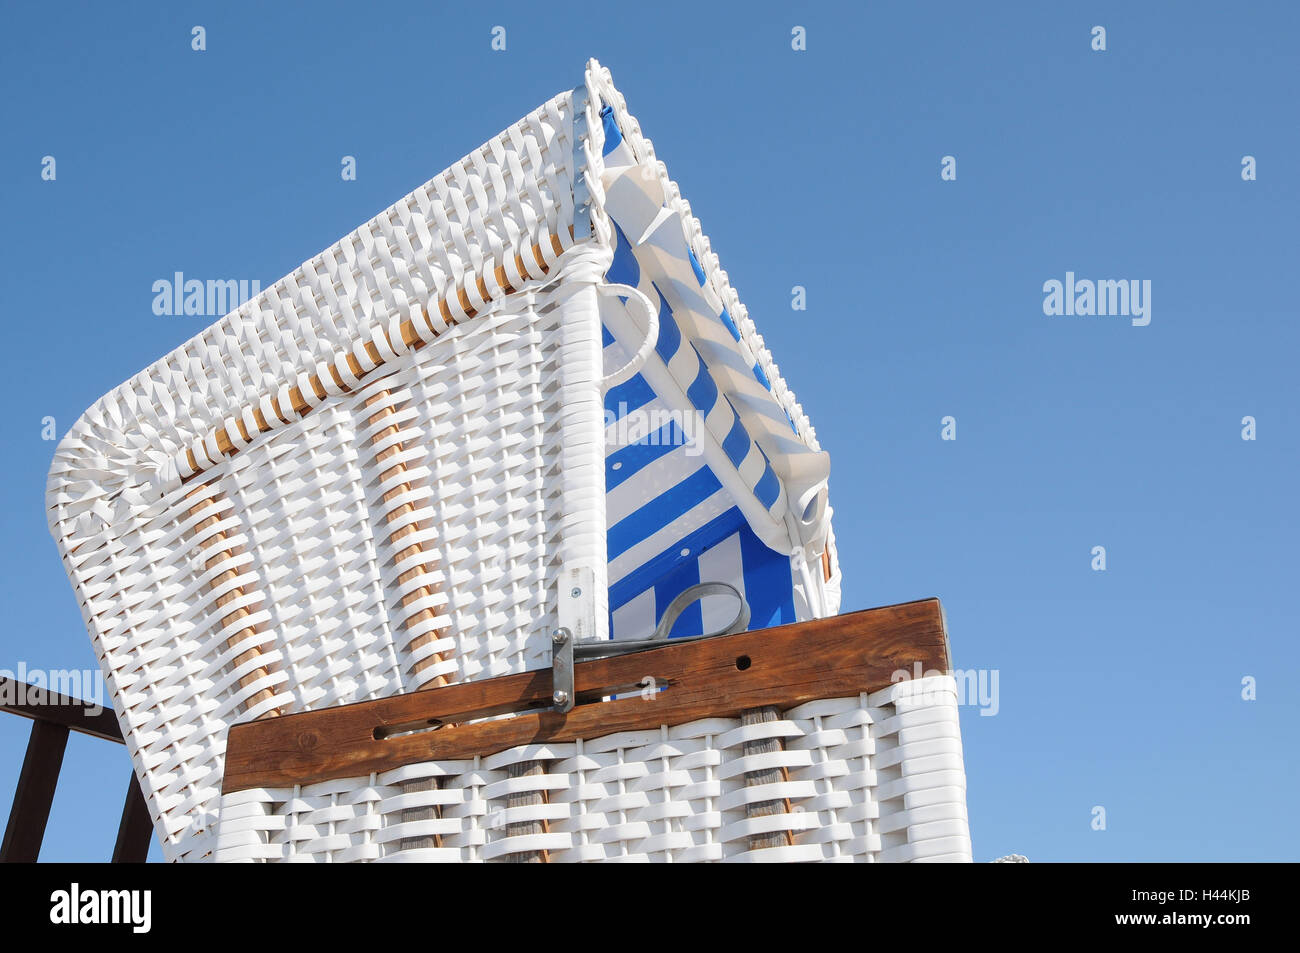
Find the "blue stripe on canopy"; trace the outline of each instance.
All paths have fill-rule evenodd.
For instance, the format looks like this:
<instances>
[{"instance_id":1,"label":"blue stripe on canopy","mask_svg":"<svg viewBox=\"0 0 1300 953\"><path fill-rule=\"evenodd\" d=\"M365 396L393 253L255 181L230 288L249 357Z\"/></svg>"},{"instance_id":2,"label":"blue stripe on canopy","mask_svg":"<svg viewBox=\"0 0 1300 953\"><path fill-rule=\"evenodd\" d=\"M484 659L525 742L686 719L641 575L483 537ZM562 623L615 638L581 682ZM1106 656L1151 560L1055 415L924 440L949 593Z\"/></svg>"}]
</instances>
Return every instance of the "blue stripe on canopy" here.
<instances>
[{"instance_id":1,"label":"blue stripe on canopy","mask_svg":"<svg viewBox=\"0 0 1300 953\"><path fill-rule=\"evenodd\" d=\"M609 589L609 607L613 610L623 607L635 597L653 587L658 579L665 576L692 557L696 557L723 538L733 535L747 524L739 509L733 507L655 556L617 581L611 579ZM785 561L788 567L788 559L781 557ZM682 556L684 550L688 555Z\"/></svg>"},{"instance_id":2,"label":"blue stripe on canopy","mask_svg":"<svg viewBox=\"0 0 1300 953\"><path fill-rule=\"evenodd\" d=\"M705 286L707 279L705 273L696 256L693 250L688 250L690 263L692 268L701 287Z\"/></svg>"},{"instance_id":3,"label":"blue stripe on canopy","mask_svg":"<svg viewBox=\"0 0 1300 953\"><path fill-rule=\"evenodd\" d=\"M723 442L722 447L732 464L739 467L748 453L750 445L749 439L738 416L730 432Z\"/></svg>"},{"instance_id":4,"label":"blue stripe on canopy","mask_svg":"<svg viewBox=\"0 0 1300 953\"><path fill-rule=\"evenodd\" d=\"M600 112L605 139L602 155L607 156L621 145L623 138L613 114L613 106L605 105Z\"/></svg>"},{"instance_id":5,"label":"blue stripe on canopy","mask_svg":"<svg viewBox=\"0 0 1300 953\"><path fill-rule=\"evenodd\" d=\"M606 455L606 490L612 490L641 471L664 455L685 444L686 434L675 421L671 421L647 436L644 441L617 448Z\"/></svg>"},{"instance_id":6,"label":"blue stripe on canopy","mask_svg":"<svg viewBox=\"0 0 1300 953\"><path fill-rule=\"evenodd\" d=\"M605 408L617 414L638 410L655 398L655 394L643 375L638 373L624 383L610 389L605 395Z\"/></svg>"},{"instance_id":7,"label":"blue stripe on canopy","mask_svg":"<svg viewBox=\"0 0 1300 953\"><path fill-rule=\"evenodd\" d=\"M762 476L755 487L755 494L766 507L771 507L779 497L780 489L779 482L771 465L764 453L765 468Z\"/></svg>"},{"instance_id":8,"label":"blue stripe on canopy","mask_svg":"<svg viewBox=\"0 0 1300 953\"><path fill-rule=\"evenodd\" d=\"M739 342L741 339L741 334L737 326L726 309L724 307L720 314L720 318L735 341Z\"/></svg>"},{"instance_id":9,"label":"blue stripe on canopy","mask_svg":"<svg viewBox=\"0 0 1300 953\"><path fill-rule=\"evenodd\" d=\"M609 527L607 537L608 558L613 559L660 530L678 514L685 513L721 489L721 483L707 466L702 465L691 475L656 498L649 501L630 515ZM663 520L666 514L671 518L667 521Z\"/></svg>"},{"instance_id":10,"label":"blue stripe on canopy","mask_svg":"<svg viewBox=\"0 0 1300 953\"><path fill-rule=\"evenodd\" d=\"M610 633L616 639L645 638L653 632L670 601L691 585L703 581L723 581L736 586L751 607L750 629L770 627L796 621L792 576L788 558L764 545L748 526L737 509L731 509L680 544L692 554L683 558L678 550L668 552L610 588ZM687 637L722 628L735 614L734 599L718 598L695 603L675 623L669 637Z\"/></svg>"},{"instance_id":11,"label":"blue stripe on canopy","mask_svg":"<svg viewBox=\"0 0 1300 953\"><path fill-rule=\"evenodd\" d=\"M789 558L764 545L746 524L739 533L743 567L744 591L751 610L750 628L765 628L797 621L793 603L793 584Z\"/></svg>"},{"instance_id":12,"label":"blue stripe on canopy","mask_svg":"<svg viewBox=\"0 0 1300 953\"><path fill-rule=\"evenodd\" d=\"M659 295L660 306L659 315L659 332L655 348L656 352L665 363L669 362L680 347L682 338L680 330L670 308L660 292Z\"/></svg>"},{"instance_id":13,"label":"blue stripe on canopy","mask_svg":"<svg viewBox=\"0 0 1300 953\"><path fill-rule=\"evenodd\" d=\"M669 576L657 582L654 588L656 624L661 619L668 606L676 596L686 589L701 582L699 564L699 560L690 560ZM701 603L697 602L685 608L669 633L669 638L703 633L703 620Z\"/></svg>"},{"instance_id":14,"label":"blue stripe on canopy","mask_svg":"<svg viewBox=\"0 0 1300 953\"><path fill-rule=\"evenodd\" d=\"M717 386L702 359L699 358L698 351L692 343L691 348L699 362L698 370L694 381L687 390L687 396L696 410L707 416L713 409L718 400L719 394Z\"/></svg>"},{"instance_id":15,"label":"blue stripe on canopy","mask_svg":"<svg viewBox=\"0 0 1300 953\"><path fill-rule=\"evenodd\" d=\"M625 284L635 288L639 285L641 272L640 264L636 259L629 243L619 227L615 224L614 229L616 238L613 261L606 273L606 279L611 283Z\"/></svg>"}]
</instances>

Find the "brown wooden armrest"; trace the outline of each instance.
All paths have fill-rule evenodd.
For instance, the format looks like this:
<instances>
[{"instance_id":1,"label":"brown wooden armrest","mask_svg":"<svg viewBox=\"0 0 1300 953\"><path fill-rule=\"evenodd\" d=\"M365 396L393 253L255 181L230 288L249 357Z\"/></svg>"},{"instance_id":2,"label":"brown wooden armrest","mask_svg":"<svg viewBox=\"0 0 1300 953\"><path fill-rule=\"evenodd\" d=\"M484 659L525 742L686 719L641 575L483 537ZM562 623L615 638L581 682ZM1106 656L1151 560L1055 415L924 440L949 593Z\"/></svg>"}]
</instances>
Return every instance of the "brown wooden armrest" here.
<instances>
[{"instance_id":1,"label":"brown wooden armrest","mask_svg":"<svg viewBox=\"0 0 1300 953\"><path fill-rule=\"evenodd\" d=\"M746 710L768 705L787 709L809 701L877 691L898 680L897 672L950 673L949 651L942 609L936 598L821 619L657 648L632 654L580 662L574 668L578 704L565 715L551 709L552 681L550 668L235 725L229 730L223 791L227 793L258 787L282 787L364 775L433 759L455 760L494 753L522 744L567 741L662 725L673 726L706 717L734 717ZM513 717L474 721L514 712Z\"/></svg>"}]
</instances>

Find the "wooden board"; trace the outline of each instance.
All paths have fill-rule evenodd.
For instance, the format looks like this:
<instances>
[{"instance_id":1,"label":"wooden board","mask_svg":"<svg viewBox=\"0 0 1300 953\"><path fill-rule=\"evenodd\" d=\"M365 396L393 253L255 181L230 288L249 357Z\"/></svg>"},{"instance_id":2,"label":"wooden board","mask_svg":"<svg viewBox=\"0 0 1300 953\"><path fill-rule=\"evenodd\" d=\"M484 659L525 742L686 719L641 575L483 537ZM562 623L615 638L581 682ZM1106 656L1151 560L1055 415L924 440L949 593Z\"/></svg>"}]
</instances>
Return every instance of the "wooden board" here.
<instances>
[{"instance_id":1,"label":"wooden board","mask_svg":"<svg viewBox=\"0 0 1300 953\"><path fill-rule=\"evenodd\" d=\"M73 697L0 676L0 712L8 712L36 720L57 723L77 732L113 742L124 743L112 705L104 707ZM98 712L92 715L89 711L98 707Z\"/></svg>"},{"instance_id":2,"label":"wooden board","mask_svg":"<svg viewBox=\"0 0 1300 953\"><path fill-rule=\"evenodd\" d=\"M455 760L498 752L521 744L568 741L661 725L675 725L706 717L736 717L745 710L772 704L784 710L816 699L848 696L887 687L901 669L910 676L918 662L924 672L949 673L949 654L942 610L937 598L694 642L676 643L630 655L579 662L575 667L576 707L565 716L551 709L551 669L458 684L338 707L237 724L228 731L224 792L261 787L281 787L387 771L406 764L437 759ZM471 719L522 711L517 717L475 722ZM663 691L642 692L648 677ZM599 698L617 692L631 694L603 703Z\"/></svg>"}]
</instances>

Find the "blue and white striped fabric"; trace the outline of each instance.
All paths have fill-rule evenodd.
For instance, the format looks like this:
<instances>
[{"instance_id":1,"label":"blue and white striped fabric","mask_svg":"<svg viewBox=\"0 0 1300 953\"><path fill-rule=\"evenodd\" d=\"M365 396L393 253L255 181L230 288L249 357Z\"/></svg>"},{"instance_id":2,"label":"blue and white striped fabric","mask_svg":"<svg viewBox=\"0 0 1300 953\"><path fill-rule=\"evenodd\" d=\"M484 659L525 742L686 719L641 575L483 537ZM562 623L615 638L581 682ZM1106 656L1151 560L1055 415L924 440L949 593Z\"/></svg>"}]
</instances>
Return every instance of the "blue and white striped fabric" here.
<instances>
[{"instance_id":1,"label":"blue and white striped fabric","mask_svg":"<svg viewBox=\"0 0 1300 953\"><path fill-rule=\"evenodd\" d=\"M800 540L789 529L792 507L801 507L809 489L823 492L829 460L804 443L690 246L680 213L667 200L658 177L645 174L605 111L605 208L613 222L616 245L606 280L638 289L658 311L659 334L646 368L606 394L606 498L611 638L646 638L676 594L700 581L724 581L736 586L750 602L753 629L782 624L808 615L790 559ZM697 603L680 618L671 634L677 638L715 629L729 621L735 608L724 598ZM628 328L626 308L617 322L606 310L605 372L625 366L640 342L617 339L610 326ZM709 441L720 450L706 460L703 444ZM608 298L603 308L622 309L618 299ZM759 527L744 513L759 514ZM662 382L659 393L646 377Z\"/></svg>"},{"instance_id":2,"label":"blue and white striped fabric","mask_svg":"<svg viewBox=\"0 0 1300 953\"><path fill-rule=\"evenodd\" d=\"M794 620L793 585L789 558L759 540L725 488L690 440L691 418L669 408L639 375L607 393L606 507L608 531L610 630L613 638L644 638L654 629L665 607L680 591L700 581L724 581L734 584L750 600L753 626L764 627ZM690 608L674 626L673 636L700 634L730 619L710 620L709 611L734 612L725 600L714 599ZM606 368L626 364L627 356L619 344L607 337Z\"/></svg>"}]
</instances>

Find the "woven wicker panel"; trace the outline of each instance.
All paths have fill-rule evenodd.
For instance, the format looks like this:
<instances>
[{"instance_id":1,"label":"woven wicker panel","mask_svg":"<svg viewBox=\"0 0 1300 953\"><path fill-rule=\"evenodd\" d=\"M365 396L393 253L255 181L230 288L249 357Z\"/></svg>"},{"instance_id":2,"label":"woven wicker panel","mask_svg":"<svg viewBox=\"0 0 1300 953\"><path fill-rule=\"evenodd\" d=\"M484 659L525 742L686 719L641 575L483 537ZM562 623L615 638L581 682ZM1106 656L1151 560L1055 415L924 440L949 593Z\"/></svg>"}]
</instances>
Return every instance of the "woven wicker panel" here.
<instances>
[{"instance_id":1,"label":"woven wicker panel","mask_svg":"<svg viewBox=\"0 0 1300 953\"><path fill-rule=\"evenodd\" d=\"M143 542L138 549L106 547L98 570L104 586L95 606L119 623L98 645L147 797L157 808L165 852L170 859L198 859L211 851L227 724L270 711L300 711L417 689L435 674L457 681L521 670L546 651L545 628L552 625L562 524L563 387L560 310L546 295L519 297L471 325L458 326L381 378L264 438L206 474L207 482L153 518L137 520L129 535ZM396 563L379 475L392 461L378 462L374 418L381 410L403 452L411 521L419 525L422 557ZM250 614L232 627L219 625L233 605L218 606L213 579L233 568ZM206 560L199 523L218 514L230 556L215 565ZM443 638L412 652L409 643L421 632L442 632ZM435 652L449 659L415 674L412 667ZM418 630L407 625L407 615L433 609ZM413 602L405 598L423 588L437 595ZM256 659L239 664L237 657L255 645ZM197 498L214 501L198 514L191 508ZM251 630L241 642L226 642L239 629ZM256 681L241 680L251 669L266 673ZM397 576L417 570L400 585Z\"/></svg>"},{"instance_id":2,"label":"woven wicker panel","mask_svg":"<svg viewBox=\"0 0 1300 953\"><path fill-rule=\"evenodd\" d=\"M72 580L168 860L211 856L226 726L240 720L412 690L434 680L469 679L525 668L529 633L548 622L547 593L559 573L558 547L568 526L565 555L603 567L603 490L578 500L570 473L599 472L599 457L584 465L587 421L574 419L573 408L600 401L591 381L578 381L591 395L563 394L586 334L598 361L598 327L561 333L557 305L572 258L573 180L576 172L571 93L560 95L100 400L76 423L55 454L47 490L50 525ZM412 350L397 325L408 318L426 346ZM215 434L220 427L238 452L223 454ZM309 407L291 411L290 387ZM307 382L313 373L324 385L324 399Z\"/></svg>"},{"instance_id":3,"label":"woven wicker panel","mask_svg":"<svg viewBox=\"0 0 1300 953\"><path fill-rule=\"evenodd\" d=\"M901 684L871 695L815 701L785 712L780 720L746 726L738 718L719 718L562 744L525 746L473 760L419 763L381 774L293 788L245 790L223 798L219 861L502 861L544 850L551 862L604 861L855 861L859 862L964 861L971 860L955 682L946 675ZM791 813L749 818L745 805L788 798ZM751 850L751 835L791 830L789 845ZM783 768L789 779L757 787L746 782L747 773ZM440 818L404 823L403 809L437 806ZM403 840L416 835L437 835L440 847L403 850ZM432 790L404 795L402 785L424 777L439 779ZM779 751L747 755L746 744L779 737ZM511 766L540 763L540 771L515 777Z\"/></svg>"}]
</instances>

